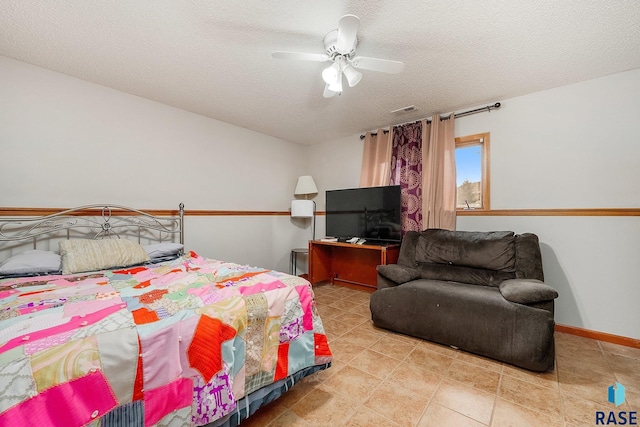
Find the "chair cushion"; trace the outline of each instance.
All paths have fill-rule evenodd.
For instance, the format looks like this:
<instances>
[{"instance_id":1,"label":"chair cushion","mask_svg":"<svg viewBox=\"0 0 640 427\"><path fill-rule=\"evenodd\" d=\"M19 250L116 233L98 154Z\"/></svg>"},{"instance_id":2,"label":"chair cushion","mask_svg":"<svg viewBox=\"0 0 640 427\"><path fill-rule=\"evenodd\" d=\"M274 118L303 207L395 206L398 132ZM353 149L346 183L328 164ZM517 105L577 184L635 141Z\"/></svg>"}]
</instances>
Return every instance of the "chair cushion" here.
<instances>
[{"instance_id":1,"label":"chair cushion","mask_svg":"<svg viewBox=\"0 0 640 427\"><path fill-rule=\"evenodd\" d=\"M429 263L444 264L508 272L515 272L515 262L516 258L514 233L510 231L482 232L453 231L438 229L427 229L421 233L416 249L416 261L420 263Z\"/></svg>"},{"instance_id":2,"label":"chair cushion","mask_svg":"<svg viewBox=\"0 0 640 427\"><path fill-rule=\"evenodd\" d=\"M420 272L414 269L396 264L391 264L389 265L381 265L377 266L378 273L394 282L398 284L404 283L420 278Z\"/></svg>"},{"instance_id":3,"label":"chair cushion","mask_svg":"<svg viewBox=\"0 0 640 427\"><path fill-rule=\"evenodd\" d=\"M558 292L554 289L540 281L535 279L510 279L501 283L499 287L501 293L506 300L517 303L524 304L529 304L552 300L558 297Z\"/></svg>"}]
</instances>

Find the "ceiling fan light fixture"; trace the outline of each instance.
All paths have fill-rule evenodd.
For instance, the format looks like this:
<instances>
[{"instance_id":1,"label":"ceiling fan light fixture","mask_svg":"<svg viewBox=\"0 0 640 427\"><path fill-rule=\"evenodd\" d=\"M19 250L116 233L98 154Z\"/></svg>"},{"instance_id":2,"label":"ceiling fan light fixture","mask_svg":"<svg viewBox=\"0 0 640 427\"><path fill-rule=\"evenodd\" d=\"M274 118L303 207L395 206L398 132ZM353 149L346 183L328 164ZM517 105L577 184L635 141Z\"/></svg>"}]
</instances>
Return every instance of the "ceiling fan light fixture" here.
<instances>
[{"instance_id":1,"label":"ceiling fan light fixture","mask_svg":"<svg viewBox=\"0 0 640 427\"><path fill-rule=\"evenodd\" d=\"M324 98L330 98L336 95L336 92L333 91L329 89L329 85L325 85L325 88L323 94Z\"/></svg>"},{"instance_id":2,"label":"ceiling fan light fixture","mask_svg":"<svg viewBox=\"0 0 640 427\"><path fill-rule=\"evenodd\" d=\"M340 69L338 63L333 63L332 65L324 69L322 73L322 77L324 82L330 85L335 83L340 77Z\"/></svg>"},{"instance_id":3,"label":"ceiling fan light fixture","mask_svg":"<svg viewBox=\"0 0 640 427\"><path fill-rule=\"evenodd\" d=\"M343 89L342 77L344 76L350 88L359 83L363 76L359 70L367 70L391 74L400 73L404 68L404 62L395 61L372 57L357 56L356 51L358 44L358 38L357 34L360 22L359 18L355 15L347 14L342 17L338 24L338 28L328 32L323 39L325 53L312 53L277 51L272 53L274 59L297 60L333 63L322 71L322 77L325 84L324 97L329 98L342 93Z\"/></svg>"},{"instance_id":4,"label":"ceiling fan light fixture","mask_svg":"<svg viewBox=\"0 0 640 427\"><path fill-rule=\"evenodd\" d=\"M362 74L350 65L346 64L342 69L342 71L344 74L350 87L353 87L357 85L360 81L362 77Z\"/></svg>"},{"instance_id":5,"label":"ceiling fan light fixture","mask_svg":"<svg viewBox=\"0 0 640 427\"><path fill-rule=\"evenodd\" d=\"M343 91L342 82L342 74L343 73L339 72L338 73L336 80L328 85L328 89L334 92L335 92L339 93Z\"/></svg>"}]
</instances>

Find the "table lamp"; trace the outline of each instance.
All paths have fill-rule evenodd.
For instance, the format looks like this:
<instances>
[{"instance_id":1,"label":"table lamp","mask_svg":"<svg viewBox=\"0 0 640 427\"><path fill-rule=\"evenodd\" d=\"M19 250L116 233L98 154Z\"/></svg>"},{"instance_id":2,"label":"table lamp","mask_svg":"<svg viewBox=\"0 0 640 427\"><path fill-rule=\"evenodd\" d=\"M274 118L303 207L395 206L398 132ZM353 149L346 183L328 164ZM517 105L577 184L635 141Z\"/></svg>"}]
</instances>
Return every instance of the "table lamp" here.
<instances>
[{"instance_id":1,"label":"table lamp","mask_svg":"<svg viewBox=\"0 0 640 427\"><path fill-rule=\"evenodd\" d=\"M312 232L313 240L315 240L315 228L316 206L315 201L309 199L309 197L314 197L318 192L316 184L311 176L299 176L296 187L294 192L294 196L299 197L304 197L304 199L300 199L292 200L291 205L291 217L306 218L313 218L313 223Z\"/></svg>"}]
</instances>

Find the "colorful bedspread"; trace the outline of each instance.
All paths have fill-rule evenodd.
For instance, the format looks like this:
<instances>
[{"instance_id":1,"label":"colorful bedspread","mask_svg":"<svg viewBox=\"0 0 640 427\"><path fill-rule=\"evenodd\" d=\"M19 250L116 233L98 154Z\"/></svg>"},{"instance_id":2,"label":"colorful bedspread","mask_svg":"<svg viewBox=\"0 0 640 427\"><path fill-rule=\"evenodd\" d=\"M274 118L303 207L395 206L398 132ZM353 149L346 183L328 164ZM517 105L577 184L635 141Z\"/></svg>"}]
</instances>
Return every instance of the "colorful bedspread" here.
<instances>
[{"instance_id":1,"label":"colorful bedspread","mask_svg":"<svg viewBox=\"0 0 640 427\"><path fill-rule=\"evenodd\" d=\"M320 317L315 308L311 286L306 280L286 274L203 258L192 252L173 261L131 268L62 276L10 279L0 280L0 426L100 426L204 425L233 413L239 399L254 391L309 367L325 365L332 360Z\"/></svg>"}]
</instances>

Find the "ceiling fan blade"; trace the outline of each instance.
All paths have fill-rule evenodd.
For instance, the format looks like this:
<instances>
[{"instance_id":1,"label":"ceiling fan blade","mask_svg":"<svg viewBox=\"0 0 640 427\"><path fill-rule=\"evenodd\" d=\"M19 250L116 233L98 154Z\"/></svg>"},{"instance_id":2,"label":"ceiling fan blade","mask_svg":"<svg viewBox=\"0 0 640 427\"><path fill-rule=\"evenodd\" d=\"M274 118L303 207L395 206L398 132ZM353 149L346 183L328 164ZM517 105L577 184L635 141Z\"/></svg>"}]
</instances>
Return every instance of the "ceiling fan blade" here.
<instances>
[{"instance_id":1,"label":"ceiling fan blade","mask_svg":"<svg viewBox=\"0 0 640 427\"><path fill-rule=\"evenodd\" d=\"M338 92L335 92L329 89L329 85L327 84L326 83L323 95L326 98L330 98L334 96Z\"/></svg>"},{"instance_id":2,"label":"ceiling fan blade","mask_svg":"<svg viewBox=\"0 0 640 427\"><path fill-rule=\"evenodd\" d=\"M399 61L395 61L375 58L358 56L351 60L351 64L356 68L387 73L394 74L400 73L404 68L404 63Z\"/></svg>"},{"instance_id":3,"label":"ceiling fan blade","mask_svg":"<svg viewBox=\"0 0 640 427\"><path fill-rule=\"evenodd\" d=\"M318 62L322 62L330 60L330 57L325 54L308 53L294 52L289 52L277 51L272 53L272 57L276 59L295 60L314 61Z\"/></svg>"},{"instance_id":4,"label":"ceiling fan blade","mask_svg":"<svg viewBox=\"0 0 640 427\"><path fill-rule=\"evenodd\" d=\"M339 22L336 46L337 49L340 53L347 54L355 48L357 40L357 32L360 20L357 16L349 14L342 17Z\"/></svg>"}]
</instances>

